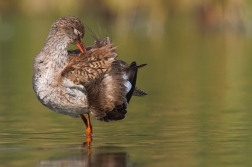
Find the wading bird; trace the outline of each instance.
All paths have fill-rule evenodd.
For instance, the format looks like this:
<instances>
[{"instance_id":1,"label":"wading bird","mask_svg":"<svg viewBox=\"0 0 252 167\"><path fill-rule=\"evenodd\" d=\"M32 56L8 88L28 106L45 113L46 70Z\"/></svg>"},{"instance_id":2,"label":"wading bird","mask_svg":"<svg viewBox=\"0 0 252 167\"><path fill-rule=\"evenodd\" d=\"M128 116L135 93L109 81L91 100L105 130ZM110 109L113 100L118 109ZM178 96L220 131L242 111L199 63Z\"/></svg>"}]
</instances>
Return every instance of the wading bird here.
<instances>
[{"instance_id":1,"label":"wading bird","mask_svg":"<svg viewBox=\"0 0 252 167\"><path fill-rule=\"evenodd\" d=\"M138 69L147 64L137 65L135 61L129 65L122 61L117 59L116 46L115 48L108 37L101 41L95 37L95 42L93 46L89 47L85 47L82 41L85 31L84 26L80 20L73 16L66 16L59 19L52 24L50 32L44 46L39 54L35 57L34 64L33 87L39 101L44 105L50 109L61 114L65 114L74 117L80 116L86 125L86 135L91 137L92 129L89 112L98 120L105 121L120 120L125 117L127 107L132 95L139 96L145 96L147 93L136 87L135 88ZM79 50L68 51L66 47L70 44L75 44Z\"/></svg>"}]
</instances>

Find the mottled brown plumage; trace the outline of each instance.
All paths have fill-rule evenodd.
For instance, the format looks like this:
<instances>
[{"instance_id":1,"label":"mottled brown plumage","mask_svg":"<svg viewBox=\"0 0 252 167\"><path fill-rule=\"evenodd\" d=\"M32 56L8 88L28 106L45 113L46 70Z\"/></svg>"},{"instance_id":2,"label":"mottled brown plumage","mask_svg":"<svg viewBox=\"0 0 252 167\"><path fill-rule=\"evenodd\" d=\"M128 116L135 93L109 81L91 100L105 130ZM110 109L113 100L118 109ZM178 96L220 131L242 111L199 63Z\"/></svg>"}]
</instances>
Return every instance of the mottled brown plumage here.
<instances>
[{"instance_id":1,"label":"mottled brown plumage","mask_svg":"<svg viewBox=\"0 0 252 167\"><path fill-rule=\"evenodd\" d=\"M68 65L62 72L62 77L66 77L76 84L81 84L85 87L87 91L89 104L91 113L96 119L106 121L123 119L126 112L126 106L129 101L126 96L127 92L126 88L123 83L125 82L125 78L123 78L129 68L129 66L124 62L120 60L116 60L117 55L116 51L116 47L111 44L109 38L105 38L104 40L100 40L96 39L94 46L87 48L87 52L82 54L77 50L73 51L69 51ZM147 93L137 88L136 87L133 95L143 96ZM129 98L130 99L132 95L131 93Z\"/></svg>"}]
</instances>

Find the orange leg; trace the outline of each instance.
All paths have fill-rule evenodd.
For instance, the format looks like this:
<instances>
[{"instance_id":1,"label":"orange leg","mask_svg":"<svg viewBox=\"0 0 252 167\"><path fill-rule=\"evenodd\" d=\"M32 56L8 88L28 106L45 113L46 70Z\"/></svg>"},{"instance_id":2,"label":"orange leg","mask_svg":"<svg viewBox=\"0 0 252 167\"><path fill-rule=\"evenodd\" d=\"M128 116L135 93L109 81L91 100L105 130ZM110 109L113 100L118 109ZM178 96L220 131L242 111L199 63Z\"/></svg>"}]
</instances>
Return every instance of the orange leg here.
<instances>
[{"instance_id":1,"label":"orange leg","mask_svg":"<svg viewBox=\"0 0 252 167\"><path fill-rule=\"evenodd\" d=\"M92 127L90 119L90 116L88 112L87 117L82 114L80 114L80 116L85 124L86 126L86 136L92 136Z\"/></svg>"},{"instance_id":2,"label":"orange leg","mask_svg":"<svg viewBox=\"0 0 252 167\"><path fill-rule=\"evenodd\" d=\"M90 116L91 115L87 114L87 118L82 114L80 114L80 116L85 124L86 126L86 135L87 151L88 155L92 154L91 153L91 148L90 148L92 140L92 127L90 119Z\"/></svg>"},{"instance_id":3,"label":"orange leg","mask_svg":"<svg viewBox=\"0 0 252 167\"><path fill-rule=\"evenodd\" d=\"M87 133L90 137L92 134L92 127L90 118L90 114L88 112L87 117L87 125L88 125L86 129L86 135Z\"/></svg>"}]
</instances>

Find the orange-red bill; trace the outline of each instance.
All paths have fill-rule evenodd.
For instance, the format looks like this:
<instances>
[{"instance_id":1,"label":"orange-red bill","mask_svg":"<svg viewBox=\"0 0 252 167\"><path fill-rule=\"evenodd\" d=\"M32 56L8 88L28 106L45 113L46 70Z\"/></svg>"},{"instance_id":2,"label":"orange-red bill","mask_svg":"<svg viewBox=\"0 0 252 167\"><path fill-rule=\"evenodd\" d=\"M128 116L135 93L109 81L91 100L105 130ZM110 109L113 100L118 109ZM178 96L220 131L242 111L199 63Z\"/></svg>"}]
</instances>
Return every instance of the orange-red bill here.
<instances>
[{"instance_id":1,"label":"orange-red bill","mask_svg":"<svg viewBox=\"0 0 252 167\"><path fill-rule=\"evenodd\" d=\"M87 51L83 43L79 41L80 42L76 42L78 43L76 44L78 48L81 52L81 53L85 53Z\"/></svg>"}]
</instances>

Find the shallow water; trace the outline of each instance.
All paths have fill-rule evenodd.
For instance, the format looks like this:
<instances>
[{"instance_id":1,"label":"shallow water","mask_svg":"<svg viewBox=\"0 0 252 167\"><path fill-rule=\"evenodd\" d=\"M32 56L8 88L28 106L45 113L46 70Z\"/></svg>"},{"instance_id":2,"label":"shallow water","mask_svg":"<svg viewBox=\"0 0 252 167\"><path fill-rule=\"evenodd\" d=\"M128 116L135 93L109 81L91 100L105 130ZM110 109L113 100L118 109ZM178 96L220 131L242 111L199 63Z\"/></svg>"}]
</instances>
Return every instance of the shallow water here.
<instances>
[{"instance_id":1,"label":"shallow water","mask_svg":"<svg viewBox=\"0 0 252 167\"><path fill-rule=\"evenodd\" d=\"M129 62L135 60L139 63L147 63L148 65L139 71L137 86L147 91L149 95L143 98L134 97L131 102L125 119L117 122L98 122L92 118L94 136L91 145L91 155L88 154L84 136L85 128L81 119L76 119L55 113L41 105L36 98L31 86L32 62L34 57L42 47L53 19L44 21L34 19L14 18L5 23L13 28L13 36L6 40L1 42L0 49L0 135L0 166L110 166L122 167L176 166L182 166L186 167L193 166L252 166L252 129L251 114L252 106L251 43L251 39L244 34L215 33L211 32L203 34L193 25L185 28L184 21L171 21L164 34L152 37L132 32L128 34L111 33L120 58ZM94 42L88 33L84 42L90 45Z\"/></svg>"}]
</instances>

